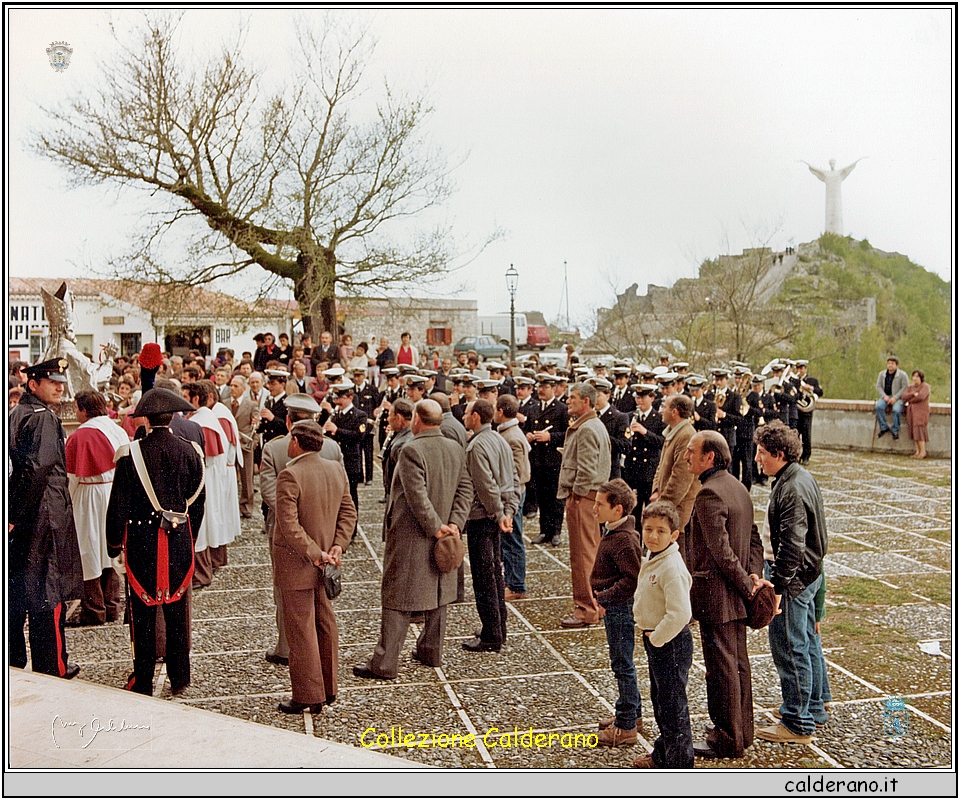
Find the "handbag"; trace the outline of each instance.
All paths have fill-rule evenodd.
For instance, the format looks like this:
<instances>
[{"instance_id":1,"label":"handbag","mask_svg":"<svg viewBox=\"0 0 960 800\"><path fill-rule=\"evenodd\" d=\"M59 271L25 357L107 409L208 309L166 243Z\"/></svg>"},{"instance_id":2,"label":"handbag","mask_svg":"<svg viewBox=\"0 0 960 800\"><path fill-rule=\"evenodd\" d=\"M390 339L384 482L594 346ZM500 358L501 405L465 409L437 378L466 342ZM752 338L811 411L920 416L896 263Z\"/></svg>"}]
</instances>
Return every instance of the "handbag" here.
<instances>
[{"instance_id":1,"label":"handbag","mask_svg":"<svg viewBox=\"0 0 960 800\"><path fill-rule=\"evenodd\" d=\"M322 570L323 583L326 595L331 600L335 599L342 593L342 582L340 569L334 564L330 563L325 563Z\"/></svg>"}]
</instances>

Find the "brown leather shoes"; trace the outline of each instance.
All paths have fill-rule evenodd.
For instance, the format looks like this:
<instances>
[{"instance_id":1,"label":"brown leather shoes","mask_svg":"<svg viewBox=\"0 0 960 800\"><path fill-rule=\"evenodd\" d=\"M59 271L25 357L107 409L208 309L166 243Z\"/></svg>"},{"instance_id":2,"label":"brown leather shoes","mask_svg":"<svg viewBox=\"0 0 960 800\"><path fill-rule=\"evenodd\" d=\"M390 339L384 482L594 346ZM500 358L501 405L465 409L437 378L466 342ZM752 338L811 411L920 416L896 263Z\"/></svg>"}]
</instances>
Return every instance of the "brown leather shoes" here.
<instances>
[{"instance_id":1,"label":"brown leather shoes","mask_svg":"<svg viewBox=\"0 0 960 800\"><path fill-rule=\"evenodd\" d=\"M507 602L518 600L526 599L527 595L524 593L515 592L507 587L504 592L504 600Z\"/></svg>"},{"instance_id":2,"label":"brown leather shoes","mask_svg":"<svg viewBox=\"0 0 960 800\"><path fill-rule=\"evenodd\" d=\"M653 761L652 753L638 757L633 763L633 768L642 769L658 769L657 765Z\"/></svg>"},{"instance_id":3,"label":"brown leather shoes","mask_svg":"<svg viewBox=\"0 0 960 800\"><path fill-rule=\"evenodd\" d=\"M597 743L601 746L615 747L635 745L638 740L638 736L636 727L629 730L623 730L613 725L602 730L597 736Z\"/></svg>"},{"instance_id":4,"label":"brown leather shoes","mask_svg":"<svg viewBox=\"0 0 960 800\"><path fill-rule=\"evenodd\" d=\"M602 731L614 726L617 717L613 716L600 720L598 723L598 729ZM636 730L638 734L642 734L643 728L642 718L638 717L636 724Z\"/></svg>"},{"instance_id":5,"label":"brown leather shoes","mask_svg":"<svg viewBox=\"0 0 960 800\"><path fill-rule=\"evenodd\" d=\"M560 627L568 629L573 629L589 627L590 623L582 620L573 615L565 618L560 621Z\"/></svg>"}]
</instances>

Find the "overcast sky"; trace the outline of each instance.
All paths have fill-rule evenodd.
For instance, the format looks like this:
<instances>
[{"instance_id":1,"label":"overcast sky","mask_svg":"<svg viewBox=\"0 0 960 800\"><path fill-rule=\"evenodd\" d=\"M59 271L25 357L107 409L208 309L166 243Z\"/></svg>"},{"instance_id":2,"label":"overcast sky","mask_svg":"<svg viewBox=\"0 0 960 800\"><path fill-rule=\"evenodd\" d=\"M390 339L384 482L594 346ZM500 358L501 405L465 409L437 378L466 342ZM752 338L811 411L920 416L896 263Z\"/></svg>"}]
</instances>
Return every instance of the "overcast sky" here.
<instances>
[{"instance_id":1,"label":"overcast sky","mask_svg":"<svg viewBox=\"0 0 960 800\"><path fill-rule=\"evenodd\" d=\"M454 175L458 190L446 210L458 234L476 243L498 226L507 232L460 275L485 314L509 309L504 273L512 262L520 273L517 308L542 310L550 320L562 310L563 263L568 261L571 320L588 324L597 306L610 304L615 290L695 276L700 259L766 242L777 248L814 240L824 229L824 187L799 159L824 169L834 157L839 168L865 156L842 186L844 231L884 250L901 252L950 281L954 254L954 105L950 10L879 9L671 10L418 10L338 11L368 22L380 41L367 73L374 90L384 74L394 85L412 90L427 86L435 108L429 135L455 160L467 156ZM124 28L137 11L8 9L8 263L10 275L74 275L122 250L137 221L137 200L113 188L68 188L68 175L26 149L29 128L44 125L38 105L53 105L99 78L94 59L110 50L109 20ZM292 11L190 11L183 20L185 43L213 53L220 31L234 30L241 16L250 20L249 53L281 71L292 40ZM59 75L51 68L44 48L61 39L75 48L69 69Z\"/></svg>"}]
</instances>

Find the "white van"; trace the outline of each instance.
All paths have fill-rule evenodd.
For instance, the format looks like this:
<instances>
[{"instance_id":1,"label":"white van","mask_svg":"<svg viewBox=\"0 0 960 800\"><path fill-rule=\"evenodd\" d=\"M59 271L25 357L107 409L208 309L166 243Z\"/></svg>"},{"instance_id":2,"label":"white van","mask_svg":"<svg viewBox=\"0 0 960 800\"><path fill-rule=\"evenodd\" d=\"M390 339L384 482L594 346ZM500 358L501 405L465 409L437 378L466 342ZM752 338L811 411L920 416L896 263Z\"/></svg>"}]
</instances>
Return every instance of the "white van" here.
<instances>
[{"instance_id":1,"label":"white van","mask_svg":"<svg viewBox=\"0 0 960 800\"><path fill-rule=\"evenodd\" d=\"M502 313L496 315L478 316L478 335L491 335L504 344L510 346L510 313ZM522 313L516 313L514 317L515 335L515 343L517 348L526 347L528 335L526 315Z\"/></svg>"}]
</instances>

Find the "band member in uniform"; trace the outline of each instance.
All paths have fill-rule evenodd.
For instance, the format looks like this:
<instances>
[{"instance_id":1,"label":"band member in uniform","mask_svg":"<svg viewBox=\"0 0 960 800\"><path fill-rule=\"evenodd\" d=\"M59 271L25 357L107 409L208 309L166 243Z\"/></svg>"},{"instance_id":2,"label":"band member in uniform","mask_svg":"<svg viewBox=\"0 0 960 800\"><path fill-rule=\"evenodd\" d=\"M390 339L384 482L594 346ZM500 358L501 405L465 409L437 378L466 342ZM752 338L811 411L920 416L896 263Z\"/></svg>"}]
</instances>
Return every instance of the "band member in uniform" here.
<instances>
[{"instance_id":1,"label":"band member in uniform","mask_svg":"<svg viewBox=\"0 0 960 800\"><path fill-rule=\"evenodd\" d=\"M693 423L695 430L717 430L716 413L716 407L712 399L706 397L704 391L706 380L700 376L692 375L685 380L686 385L689 389L689 395L694 402L694 408Z\"/></svg>"},{"instance_id":2,"label":"band member in uniform","mask_svg":"<svg viewBox=\"0 0 960 800\"><path fill-rule=\"evenodd\" d=\"M614 386L611 397L611 404L619 411L629 415L633 413L636 408L636 403L635 398L630 386L630 368L623 366L615 366L613 370L614 382Z\"/></svg>"},{"instance_id":3,"label":"band member in uniform","mask_svg":"<svg viewBox=\"0 0 960 800\"><path fill-rule=\"evenodd\" d=\"M798 403L797 414L797 429L801 439L802 449L800 464L804 466L808 465L812 449L812 428L813 408L807 411L800 410ZM811 394L818 398L823 396L824 392L817 379L808 374L808 360L802 359L795 362L797 371L796 376L796 383L801 394Z\"/></svg>"},{"instance_id":4,"label":"band member in uniform","mask_svg":"<svg viewBox=\"0 0 960 800\"><path fill-rule=\"evenodd\" d=\"M741 414L737 426L737 444L732 453L731 473L738 478L749 492L754 481L755 453L754 433L759 422L763 415L760 398L752 377L748 373L751 383L751 389L746 393L741 405ZM741 378L745 382L747 378Z\"/></svg>"},{"instance_id":5,"label":"band member in uniform","mask_svg":"<svg viewBox=\"0 0 960 800\"><path fill-rule=\"evenodd\" d=\"M527 417L526 436L531 445L530 460L533 486L536 494L539 511L540 535L532 541L536 544L548 543L558 545L563 518L564 504L557 497L562 455L558 450L563 444L570 417L566 405L555 398L555 377L541 373L538 377L539 408L535 408L535 413Z\"/></svg>"},{"instance_id":6,"label":"band member in uniform","mask_svg":"<svg viewBox=\"0 0 960 800\"><path fill-rule=\"evenodd\" d=\"M260 412L261 421L257 429L264 444L277 436L286 436L286 412L284 401L286 394L286 383L289 378L289 374L283 370L266 370L268 395Z\"/></svg>"},{"instance_id":7,"label":"band member in uniform","mask_svg":"<svg viewBox=\"0 0 960 800\"><path fill-rule=\"evenodd\" d=\"M516 380L517 395L520 405L517 417L522 431L525 435L530 429L527 425L528 419L539 411L540 403L535 391L536 381L534 376L521 375ZM530 480L527 484L523 502L522 515L528 518L536 517L538 510L536 498L536 491L534 487L534 478L532 474Z\"/></svg>"},{"instance_id":8,"label":"band member in uniform","mask_svg":"<svg viewBox=\"0 0 960 800\"><path fill-rule=\"evenodd\" d=\"M134 650L134 675L127 688L151 696L156 662L156 606L162 606L166 631L165 660L173 694L179 694L190 684L188 593L193 573L195 540L205 515L204 460L199 446L175 436L168 427L174 413L194 411L193 406L167 389L153 389L144 394L133 415L147 418L147 436L117 452L116 472L107 513L106 531L109 556L116 558L122 552L130 589L130 621Z\"/></svg>"},{"instance_id":9,"label":"band member in uniform","mask_svg":"<svg viewBox=\"0 0 960 800\"><path fill-rule=\"evenodd\" d=\"M336 392L335 401L337 409L323 426L323 430L332 436L340 446L343 454L343 461L349 481L350 494L356 508L359 509L357 487L363 478L361 448L362 442L367 433L369 422L365 413L354 406L354 385L347 382L331 386L331 391Z\"/></svg>"},{"instance_id":10,"label":"band member in uniform","mask_svg":"<svg viewBox=\"0 0 960 800\"><path fill-rule=\"evenodd\" d=\"M729 370L723 369L717 369L712 372L714 379L714 402L717 407L716 414L718 429L726 441L731 452L735 450L737 442L737 426L740 416L741 396L729 384ZM729 467L732 473L732 463ZM719 402L722 397L723 403Z\"/></svg>"},{"instance_id":11,"label":"band member in uniform","mask_svg":"<svg viewBox=\"0 0 960 800\"><path fill-rule=\"evenodd\" d=\"M663 430L665 426L661 415L653 410L653 401L656 388L653 384L639 384L635 386L637 407L630 420L630 449L626 456L623 474L626 481L636 492L641 508L648 504L664 441Z\"/></svg>"},{"instance_id":12,"label":"band member in uniform","mask_svg":"<svg viewBox=\"0 0 960 800\"><path fill-rule=\"evenodd\" d=\"M8 500L8 599L9 603L8 638L10 666L24 668L28 662L24 628L28 615L32 671L71 679L79 673L80 667L68 661L64 624L66 615L65 602L81 598L83 590L83 571L65 463L65 431L52 406L59 406L67 384L67 359L52 359L24 369L27 379L26 390L9 414L9 453L11 470Z\"/></svg>"},{"instance_id":13,"label":"band member in uniform","mask_svg":"<svg viewBox=\"0 0 960 800\"><path fill-rule=\"evenodd\" d=\"M367 427L367 432L361 447L364 464L364 482L368 485L372 483L373 473L373 460L375 427L372 423L377 409L380 403L380 393L366 379L367 369L356 367L351 370L352 379L355 386L355 402L358 408L363 411L371 422Z\"/></svg>"},{"instance_id":14,"label":"band member in uniform","mask_svg":"<svg viewBox=\"0 0 960 800\"><path fill-rule=\"evenodd\" d=\"M778 419L775 398L765 387L766 382L762 374L754 374L752 381L752 390L758 394L760 415L755 420L755 430L773 420ZM768 479L755 460L752 470L753 485L767 485Z\"/></svg>"},{"instance_id":15,"label":"band member in uniform","mask_svg":"<svg viewBox=\"0 0 960 800\"><path fill-rule=\"evenodd\" d=\"M769 390L774 400L777 418L789 427L795 427L790 423L795 414L795 409L798 393L795 385L789 379L784 380L784 372L786 365L782 363L776 363L770 367L773 374L773 383ZM772 420L768 419L768 423Z\"/></svg>"},{"instance_id":16,"label":"band member in uniform","mask_svg":"<svg viewBox=\"0 0 960 800\"><path fill-rule=\"evenodd\" d=\"M630 416L619 411L610 404L612 386L608 380L601 378L594 378L589 381L597 390L597 405L595 410L597 415L607 430L611 446L611 467L609 480L613 480L621 477L621 470L626 454L630 448L630 441L626 434L630 423Z\"/></svg>"},{"instance_id":17,"label":"band member in uniform","mask_svg":"<svg viewBox=\"0 0 960 800\"><path fill-rule=\"evenodd\" d=\"M460 375L458 382L462 389L462 395L458 404L451 406L451 411L456 419L462 424L467 404L477 398L477 388L476 383L478 378L471 373Z\"/></svg>"},{"instance_id":18,"label":"band member in uniform","mask_svg":"<svg viewBox=\"0 0 960 800\"><path fill-rule=\"evenodd\" d=\"M426 396L426 390L427 380L425 376L413 373L409 373L404 376L401 381L404 388L405 396L415 405Z\"/></svg>"},{"instance_id":19,"label":"band member in uniform","mask_svg":"<svg viewBox=\"0 0 960 800\"><path fill-rule=\"evenodd\" d=\"M381 449L389 432L389 426L387 421L390 407L395 400L403 395L399 378L399 370L394 367L389 367L380 371L385 378L386 384L381 394L380 405L380 412L378 416L378 444Z\"/></svg>"}]
</instances>

